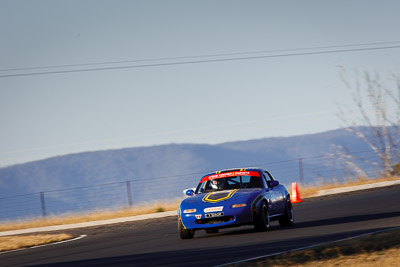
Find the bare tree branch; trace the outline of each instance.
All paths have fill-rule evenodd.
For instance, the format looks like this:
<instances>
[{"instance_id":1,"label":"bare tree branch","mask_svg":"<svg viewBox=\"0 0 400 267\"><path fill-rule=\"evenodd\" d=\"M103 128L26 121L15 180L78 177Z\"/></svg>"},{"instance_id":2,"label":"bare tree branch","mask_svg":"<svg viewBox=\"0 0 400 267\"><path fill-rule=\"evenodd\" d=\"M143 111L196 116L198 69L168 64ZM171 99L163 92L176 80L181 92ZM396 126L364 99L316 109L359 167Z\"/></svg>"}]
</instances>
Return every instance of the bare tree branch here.
<instances>
[{"instance_id":1,"label":"bare tree branch","mask_svg":"<svg viewBox=\"0 0 400 267\"><path fill-rule=\"evenodd\" d=\"M394 164L399 161L400 157L399 153L400 137L400 74L393 75L396 85L396 91L385 86L377 72L373 75L366 71L361 76L358 71L354 71L356 79L353 85L346 76L346 71L342 68L341 75L342 81L349 90L358 116L356 118L354 109L339 107L338 117L344 124L344 129L353 134L368 145L378 158L380 167L383 175L390 176L392 172ZM355 163L356 159L344 151L340 150L335 152L345 161L348 166L352 167L355 172L359 174L363 172ZM367 133L365 131L363 127L367 127Z\"/></svg>"}]
</instances>

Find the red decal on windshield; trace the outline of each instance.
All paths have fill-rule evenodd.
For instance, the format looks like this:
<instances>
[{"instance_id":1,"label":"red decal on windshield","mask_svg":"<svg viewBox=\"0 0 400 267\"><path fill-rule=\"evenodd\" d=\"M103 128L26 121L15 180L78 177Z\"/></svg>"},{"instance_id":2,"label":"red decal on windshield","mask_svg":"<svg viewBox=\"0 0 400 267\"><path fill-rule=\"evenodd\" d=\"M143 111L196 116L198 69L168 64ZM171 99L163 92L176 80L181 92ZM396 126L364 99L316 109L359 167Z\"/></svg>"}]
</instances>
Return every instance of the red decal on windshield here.
<instances>
[{"instance_id":1,"label":"red decal on windshield","mask_svg":"<svg viewBox=\"0 0 400 267\"><path fill-rule=\"evenodd\" d=\"M231 172L221 173L209 175L202 178L200 182L201 183L205 181L216 179L229 177L244 176L253 176L260 177L260 176L259 172L255 171L235 171Z\"/></svg>"}]
</instances>

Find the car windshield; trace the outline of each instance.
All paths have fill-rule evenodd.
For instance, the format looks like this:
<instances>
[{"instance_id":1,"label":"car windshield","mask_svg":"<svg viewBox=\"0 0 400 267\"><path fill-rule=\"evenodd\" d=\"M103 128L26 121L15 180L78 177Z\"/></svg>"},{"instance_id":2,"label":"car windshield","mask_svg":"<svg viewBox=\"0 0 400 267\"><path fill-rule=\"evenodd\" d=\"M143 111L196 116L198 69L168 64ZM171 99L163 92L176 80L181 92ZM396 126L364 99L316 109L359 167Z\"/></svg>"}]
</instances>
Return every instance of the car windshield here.
<instances>
[{"instance_id":1,"label":"car windshield","mask_svg":"<svg viewBox=\"0 0 400 267\"><path fill-rule=\"evenodd\" d=\"M220 178L205 180L199 184L197 188L196 193L202 193L215 191L226 190L236 189L249 188L262 188L263 186L260 176L234 176L232 177Z\"/></svg>"}]
</instances>

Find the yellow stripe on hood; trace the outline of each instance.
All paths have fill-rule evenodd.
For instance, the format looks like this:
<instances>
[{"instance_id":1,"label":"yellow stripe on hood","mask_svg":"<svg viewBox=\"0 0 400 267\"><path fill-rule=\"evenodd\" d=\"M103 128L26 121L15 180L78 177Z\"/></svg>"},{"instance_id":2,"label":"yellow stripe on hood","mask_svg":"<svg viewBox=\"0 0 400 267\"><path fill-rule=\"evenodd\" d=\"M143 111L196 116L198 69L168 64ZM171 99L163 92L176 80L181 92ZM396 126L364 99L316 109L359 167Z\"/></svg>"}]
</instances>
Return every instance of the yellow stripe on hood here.
<instances>
[{"instance_id":1,"label":"yellow stripe on hood","mask_svg":"<svg viewBox=\"0 0 400 267\"><path fill-rule=\"evenodd\" d=\"M213 192L208 193L207 195L203 197L202 201L204 202L208 202L212 203L219 202L230 198L239 190L237 189L231 191L229 192L230 193L226 192L227 194L217 199L210 199L211 196L216 194L220 194L222 193L221 191Z\"/></svg>"}]
</instances>

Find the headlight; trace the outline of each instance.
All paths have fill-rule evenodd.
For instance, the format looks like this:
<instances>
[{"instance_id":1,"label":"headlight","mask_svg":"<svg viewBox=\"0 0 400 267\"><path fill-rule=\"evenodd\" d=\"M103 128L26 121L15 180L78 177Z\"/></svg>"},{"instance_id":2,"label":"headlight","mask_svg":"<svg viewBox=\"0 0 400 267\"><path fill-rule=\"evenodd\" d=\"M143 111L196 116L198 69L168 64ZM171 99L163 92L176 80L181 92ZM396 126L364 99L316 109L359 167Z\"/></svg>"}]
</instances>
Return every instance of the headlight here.
<instances>
[{"instance_id":1,"label":"headlight","mask_svg":"<svg viewBox=\"0 0 400 267\"><path fill-rule=\"evenodd\" d=\"M248 205L244 203L241 204L234 204L230 207L232 208L236 208L245 207Z\"/></svg>"},{"instance_id":2,"label":"headlight","mask_svg":"<svg viewBox=\"0 0 400 267\"><path fill-rule=\"evenodd\" d=\"M186 209L182 212L185 213L192 213L196 212L196 209Z\"/></svg>"}]
</instances>

